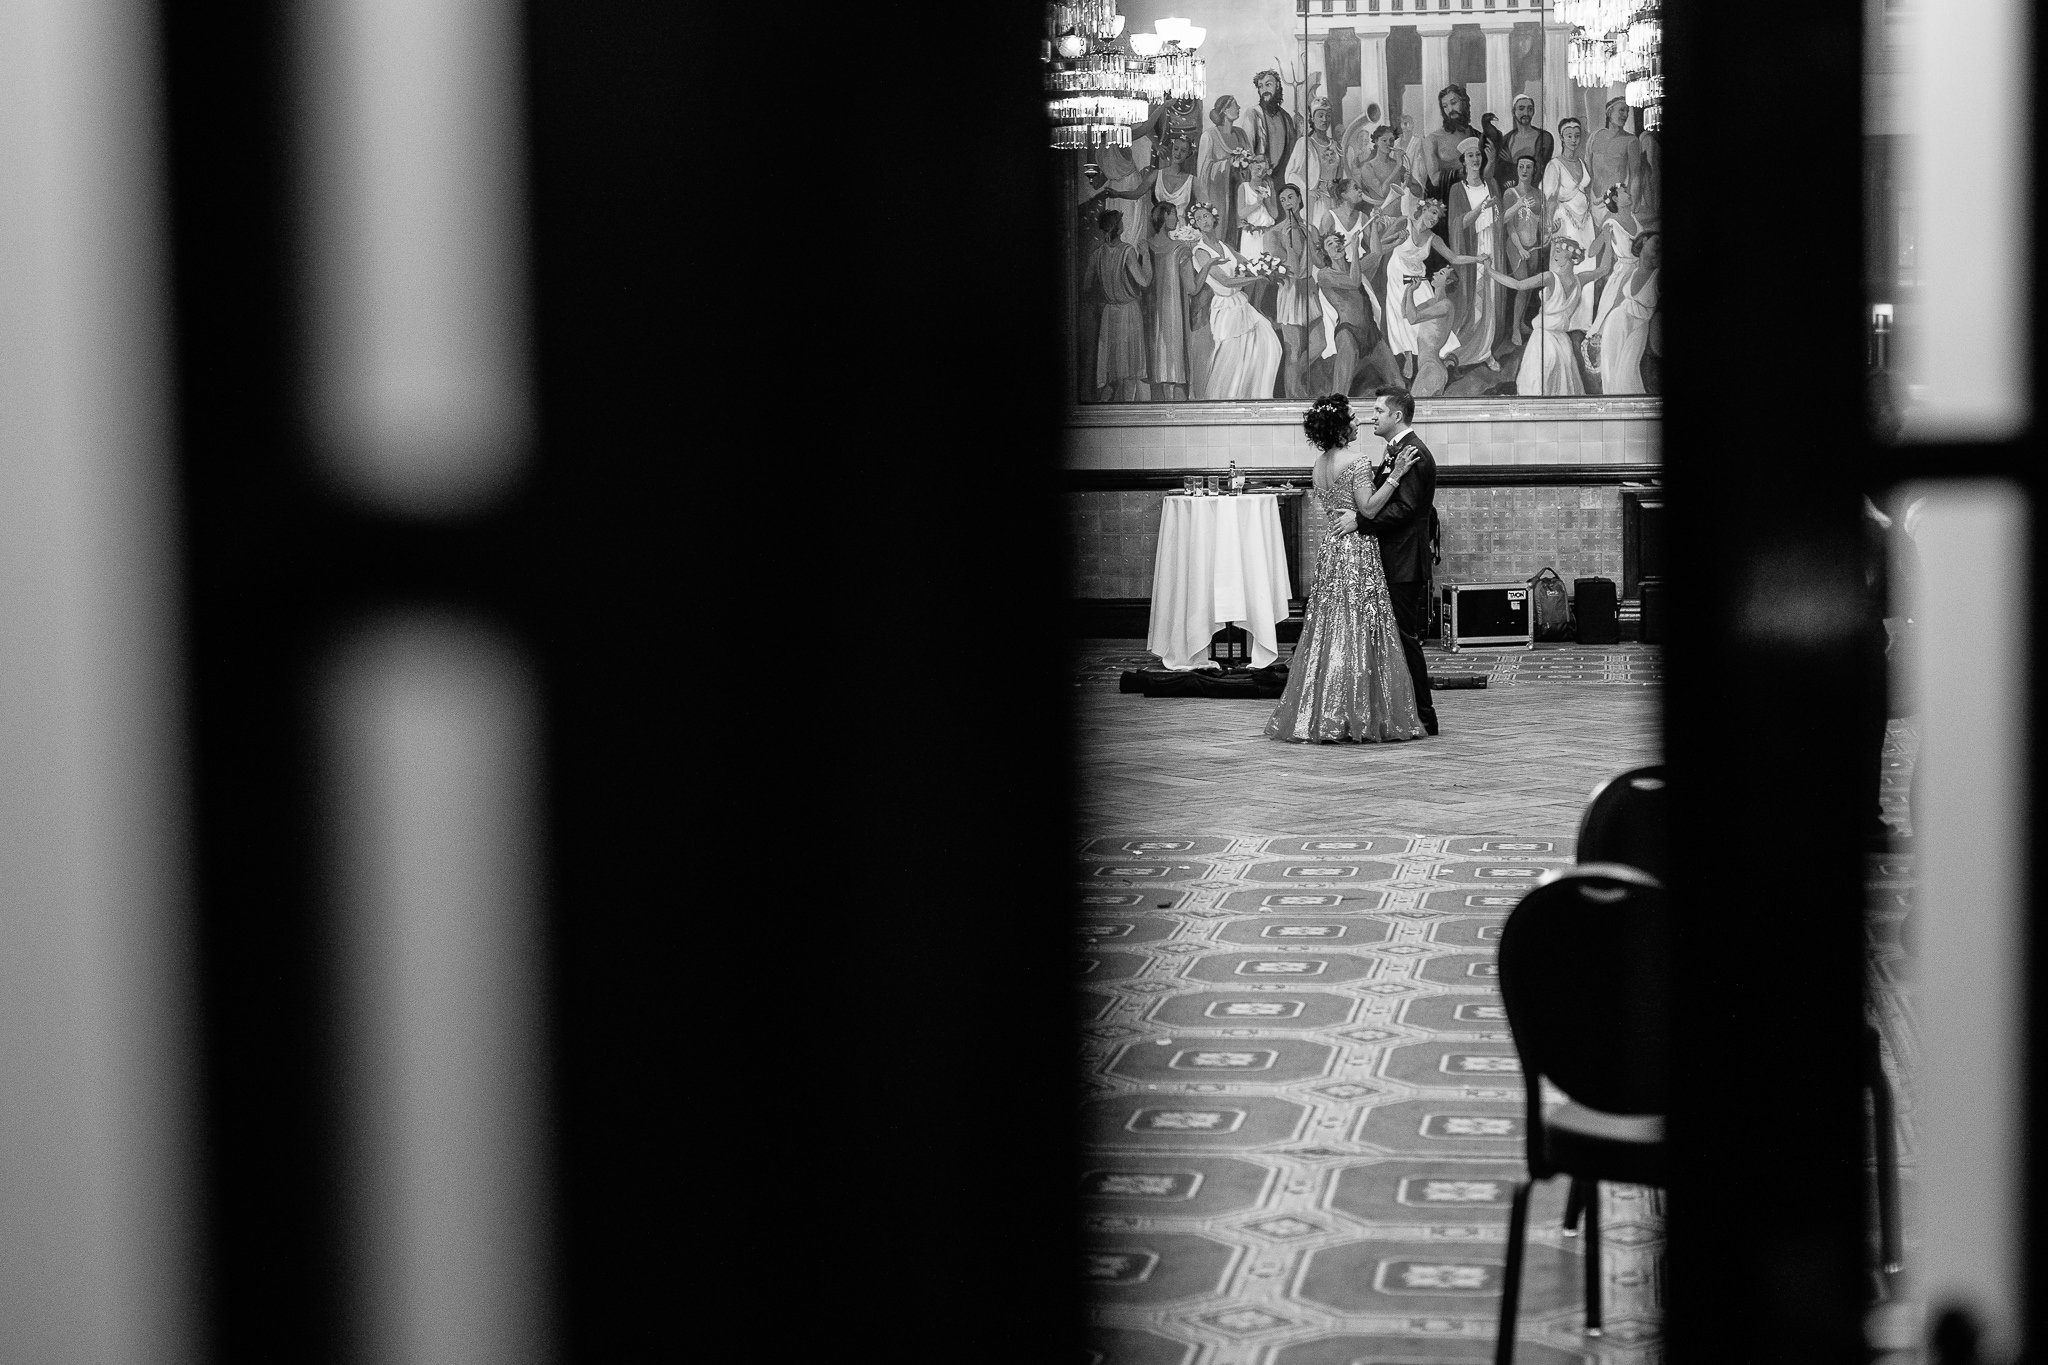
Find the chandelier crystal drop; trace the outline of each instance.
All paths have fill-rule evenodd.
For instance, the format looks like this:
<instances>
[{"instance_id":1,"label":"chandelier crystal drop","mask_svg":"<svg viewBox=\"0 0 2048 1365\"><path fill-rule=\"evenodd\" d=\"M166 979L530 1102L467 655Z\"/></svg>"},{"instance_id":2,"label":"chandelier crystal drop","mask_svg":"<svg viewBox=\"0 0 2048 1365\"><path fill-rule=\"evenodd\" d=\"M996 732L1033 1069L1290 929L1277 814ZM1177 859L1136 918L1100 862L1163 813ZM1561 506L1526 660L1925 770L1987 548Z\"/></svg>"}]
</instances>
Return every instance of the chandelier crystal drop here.
<instances>
[{"instance_id":1,"label":"chandelier crystal drop","mask_svg":"<svg viewBox=\"0 0 2048 1365\"><path fill-rule=\"evenodd\" d=\"M1153 32L1125 34L1126 22L1111 0L1085 0L1081 3L1048 3L1045 7L1045 29L1039 52L1046 65L1044 86L1054 148L1128 147L1132 143L1130 125L1145 122L1155 105L1170 100L1200 100L1205 97L1205 64L1194 55L1207 35L1204 29L1176 16L1156 21Z\"/></svg>"},{"instance_id":2,"label":"chandelier crystal drop","mask_svg":"<svg viewBox=\"0 0 2048 1365\"><path fill-rule=\"evenodd\" d=\"M1556 0L1556 18L1573 29L1568 48L1567 67L1570 78L1583 87L1622 87L1629 105L1641 108L1661 104L1663 89L1661 66L1662 25L1660 0Z\"/></svg>"}]
</instances>

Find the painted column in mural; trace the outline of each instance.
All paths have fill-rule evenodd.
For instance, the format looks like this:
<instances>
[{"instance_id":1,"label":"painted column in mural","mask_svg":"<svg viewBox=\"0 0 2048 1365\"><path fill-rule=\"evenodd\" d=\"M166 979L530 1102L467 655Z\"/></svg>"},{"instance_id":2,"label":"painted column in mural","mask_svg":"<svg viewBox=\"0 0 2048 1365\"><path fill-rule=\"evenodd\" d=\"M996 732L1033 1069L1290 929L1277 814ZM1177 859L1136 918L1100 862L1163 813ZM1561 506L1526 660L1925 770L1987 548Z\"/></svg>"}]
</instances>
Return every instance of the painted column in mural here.
<instances>
[{"instance_id":1,"label":"painted column in mural","mask_svg":"<svg viewBox=\"0 0 2048 1365\"><path fill-rule=\"evenodd\" d=\"M1365 101L1359 94L1363 76L1361 46L1355 30L1349 27L1333 27L1324 37L1321 54L1325 76L1323 91L1332 101L1332 131L1339 139L1352 121L1363 113Z\"/></svg>"},{"instance_id":2,"label":"painted column in mural","mask_svg":"<svg viewBox=\"0 0 2048 1365\"><path fill-rule=\"evenodd\" d=\"M1492 112L1503 130L1513 127L1512 102L1517 92L1514 87L1513 68L1510 46L1512 20L1508 19L1485 25L1486 112ZM1474 111L1474 121L1478 121L1479 110Z\"/></svg>"},{"instance_id":3,"label":"painted column in mural","mask_svg":"<svg viewBox=\"0 0 2048 1365\"><path fill-rule=\"evenodd\" d=\"M1418 132L1425 134L1441 127L1442 117L1436 102L1438 93L1449 83L1449 68L1448 49L1449 31L1446 27L1435 32L1425 31L1421 34L1422 50L1422 86L1419 107L1416 111Z\"/></svg>"},{"instance_id":4,"label":"painted column in mural","mask_svg":"<svg viewBox=\"0 0 2048 1365\"><path fill-rule=\"evenodd\" d=\"M1568 65L1571 27L1546 23L1544 35L1544 70L1540 120L1543 127L1555 136L1559 121L1575 111Z\"/></svg>"},{"instance_id":5,"label":"painted column in mural","mask_svg":"<svg viewBox=\"0 0 2048 1365\"><path fill-rule=\"evenodd\" d=\"M1361 36L1361 83L1353 121L1365 116L1367 104L1377 104L1381 111L1381 123L1389 118L1389 94L1386 72L1386 39L1384 31Z\"/></svg>"},{"instance_id":6,"label":"painted column in mural","mask_svg":"<svg viewBox=\"0 0 2048 1365\"><path fill-rule=\"evenodd\" d=\"M1301 52L1301 67L1307 83L1303 88L1303 100L1307 98L1306 91L1312 87L1317 96L1331 99L1336 104L1328 74L1325 50L1328 38L1327 33L1312 33L1300 36Z\"/></svg>"}]
</instances>

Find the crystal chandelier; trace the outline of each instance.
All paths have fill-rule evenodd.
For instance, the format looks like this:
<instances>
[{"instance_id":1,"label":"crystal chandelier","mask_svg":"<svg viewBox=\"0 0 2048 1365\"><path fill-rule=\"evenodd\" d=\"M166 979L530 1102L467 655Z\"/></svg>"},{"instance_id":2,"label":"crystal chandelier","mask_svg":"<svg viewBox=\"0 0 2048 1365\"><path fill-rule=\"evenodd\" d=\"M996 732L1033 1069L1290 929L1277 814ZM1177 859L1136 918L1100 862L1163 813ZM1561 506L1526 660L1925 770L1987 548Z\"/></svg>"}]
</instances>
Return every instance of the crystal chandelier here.
<instances>
[{"instance_id":1,"label":"crystal chandelier","mask_svg":"<svg viewBox=\"0 0 2048 1365\"><path fill-rule=\"evenodd\" d=\"M1660 104L1664 90L1661 69L1662 26L1659 0L1558 0L1556 11L1559 22L1572 26L1568 55L1568 75L1580 85L1590 87L1623 86L1626 101L1637 108Z\"/></svg>"},{"instance_id":2,"label":"crystal chandelier","mask_svg":"<svg viewBox=\"0 0 2048 1365\"><path fill-rule=\"evenodd\" d=\"M1181 17L1157 20L1153 32L1124 35L1125 17L1115 9L1115 0L1084 0L1080 3L1048 3L1040 57L1046 62L1045 87L1054 148L1128 147L1131 143L1130 125L1146 121L1153 105L1170 99L1201 99L1204 95L1204 63L1194 57L1207 32Z\"/></svg>"}]
</instances>

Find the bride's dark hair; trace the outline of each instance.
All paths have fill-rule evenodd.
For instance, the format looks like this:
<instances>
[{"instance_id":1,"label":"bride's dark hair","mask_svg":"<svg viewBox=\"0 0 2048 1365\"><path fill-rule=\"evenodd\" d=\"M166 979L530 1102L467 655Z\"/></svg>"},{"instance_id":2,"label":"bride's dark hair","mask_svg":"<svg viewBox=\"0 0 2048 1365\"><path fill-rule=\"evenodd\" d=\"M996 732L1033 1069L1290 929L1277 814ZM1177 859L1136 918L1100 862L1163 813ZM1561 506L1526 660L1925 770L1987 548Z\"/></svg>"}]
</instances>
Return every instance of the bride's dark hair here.
<instances>
[{"instance_id":1,"label":"bride's dark hair","mask_svg":"<svg viewBox=\"0 0 2048 1365\"><path fill-rule=\"evenodd\" d=\"M1311 405L1303 418L1303 428L1309 440L1321 451L1348 445L1356 436L1356 426L1348 399L1343 393L1331 393L1318 398Z\"/></svg>"}]
</instances>

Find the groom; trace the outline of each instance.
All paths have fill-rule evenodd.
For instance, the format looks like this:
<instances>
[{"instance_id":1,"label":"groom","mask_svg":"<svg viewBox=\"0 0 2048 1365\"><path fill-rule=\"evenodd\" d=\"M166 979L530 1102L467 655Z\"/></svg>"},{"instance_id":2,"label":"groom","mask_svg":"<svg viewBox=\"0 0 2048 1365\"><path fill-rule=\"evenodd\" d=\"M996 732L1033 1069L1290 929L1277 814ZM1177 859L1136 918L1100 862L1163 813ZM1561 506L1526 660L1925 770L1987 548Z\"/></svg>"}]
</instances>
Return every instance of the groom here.
<instances>
[{"instance_id":1,"label":"groom","mask_svg":"<svg viewBox=\"0 0 2048 1365\"><path fill-rule=\"evenodd\" d=\"M1430 546L1437 464L1412 427L1413 397L1407 390L1391 386L1378 387L1371 411L1373 432L1386 443L1386 460L1374 471L1374 488L1380 487L1399 452L1412 451L1416 462L1398 484L1390 501L1375 515L1361 519L1354 510L1336 517L1336 528L1377 537L1405 660L1413 685L1418 713L1429 736L1440 733L1420 637L1427 621L1432 563Z\"/></svg>"}]
</instances>

